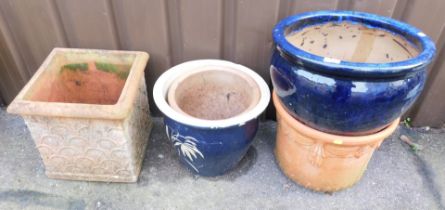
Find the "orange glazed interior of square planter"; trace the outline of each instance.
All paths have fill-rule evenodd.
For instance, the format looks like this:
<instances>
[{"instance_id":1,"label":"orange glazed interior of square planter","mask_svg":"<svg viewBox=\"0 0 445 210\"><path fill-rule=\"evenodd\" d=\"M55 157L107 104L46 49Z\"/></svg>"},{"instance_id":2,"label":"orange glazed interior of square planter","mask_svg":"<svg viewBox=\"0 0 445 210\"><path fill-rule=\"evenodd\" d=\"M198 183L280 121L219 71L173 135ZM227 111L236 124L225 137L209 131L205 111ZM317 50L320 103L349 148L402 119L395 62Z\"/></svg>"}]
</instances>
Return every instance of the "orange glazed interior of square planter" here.
<instances>
[{"instance_id":1,"label":"orange glazed interior of square planter","mask_svg":"<svg viewBox=\"0 0 445 210\"><path fill-rule=\"evenodd\" d=\"M118 100L123 88L131 66L123 64L116 64L90 61L83 63L72 63L61 65L60 69L47 77L47 80L36 85L34 94L28 97L30 100L48 102L79 103L92 104L115 104Z\"/></svg>"},{"instance_id":2,"label":"orange glazed interior of square planter","mask_svg":"<svg viewBox=\"0 0 445 210\"><path fill-rule=\"evenodd\" d=\"M225 69L199 69L188 73L179 77L172 84L168 92L168 102L171 107L180 113L201 119L212 120L220 120L230 118L236 116L249 110L255 106L259 101L260 93L259 89L254 80L241 72L231 69Z\"/></svg>"}]
</instances>

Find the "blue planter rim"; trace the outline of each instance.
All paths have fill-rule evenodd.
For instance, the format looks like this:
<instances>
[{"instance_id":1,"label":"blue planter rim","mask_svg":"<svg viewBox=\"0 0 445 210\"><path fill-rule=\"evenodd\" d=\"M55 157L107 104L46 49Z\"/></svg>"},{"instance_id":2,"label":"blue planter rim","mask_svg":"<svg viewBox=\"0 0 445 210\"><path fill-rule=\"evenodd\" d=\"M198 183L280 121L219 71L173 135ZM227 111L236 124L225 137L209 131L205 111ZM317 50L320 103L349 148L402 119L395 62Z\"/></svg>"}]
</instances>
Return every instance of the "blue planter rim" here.
<instances>
[{"instance_id":1,"label":"blue planter rim","mask_svg":"<svg viewBox=\"0 0 445 210\"><path fill-rule=\"evenodd\" d=\"M282 20L274 27L273 34L273 38L277 49L289 59L294 62L324 73L343 76L366 77L386 77L401 76L420 71L433 59L435 52L435 47L434 43L428 36L418 29L408 24L390 18L364 12L350 11L331 11L319 11L302 13L297 15L290 16ZM304 51L296 47L287 41L285 37L287 29L297 23L302 23L303 26L294 30L295 31L312 25L316 25L328 22L339 22L342 21L348 21L363 24L369 27L375 28L392 32L405 38L417 47L420 51L419 55L413 58L397 62L385 63L369 63L351 62L325 57L318 56Z\"/></svg>"}]
</instances>

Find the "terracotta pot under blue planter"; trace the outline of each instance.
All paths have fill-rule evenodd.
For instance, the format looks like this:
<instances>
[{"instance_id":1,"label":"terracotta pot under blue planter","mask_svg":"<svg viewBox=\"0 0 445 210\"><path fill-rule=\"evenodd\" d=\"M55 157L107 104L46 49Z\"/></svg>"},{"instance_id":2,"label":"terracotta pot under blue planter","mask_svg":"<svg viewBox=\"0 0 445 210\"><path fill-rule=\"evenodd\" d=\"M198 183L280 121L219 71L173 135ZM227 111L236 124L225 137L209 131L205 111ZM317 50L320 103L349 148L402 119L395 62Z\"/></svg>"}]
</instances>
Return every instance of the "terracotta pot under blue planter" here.
<instances>
[{"instance_id":1,"label":"terracotta pot under blue planter","mask_svg":"<svg viewBox=\"0 0 445 210\"><path fill-rule=\"evenodd\" d=\"M164 115L165 131L182 164L196 174L207 176L215 176L220 175L235 167L247 152L253 140L258 128L258 117L266 108L270 99L270 94L268 86L260 76L251 70L243 66L226 61L218 60L197 60L183 63L170 69L160 76L153 88L154 101Z\"/></svg>"},{"instance_id":2,"label":"terracotta pot under blue planter","mask_svg":"<svg viewBox=\"0 0 445 210\"><path fill-rule=\"evenodd\" d=\"M275 90L289 113L302 122L312 127L325 132L346 135L359 135L375 132L385 127L399 117L412 105L423 89L426 78L426 70L435 53L434 43L424 33L410 25L385 17L361 12L339 11L317 11L291 16L280 21L273 30L273 37L275 45L270 68L271 77ZM376 49L374 57L380 56L386 62L364 61L358 62L350 59L355 57L360 58L366 49L355 50L351 56L345 56L348 52L348 44L355 43L354 39L361 39L355 42L363 44L363 40L371 40L373 44L381 42L383 46L371 45ZM395 60L401 53L393 55L385 52L386 48L393 50L390 45L395 49L399 46L401 51L412 54L407 48L417 49L417 54L401 59ZM295 33L295 39L300 41L292 44L287 37ZM354 30L370 35L363 38L356 36ZM339 58L331 54L341 51L346 59ZM337 33L333 27L344 27L345 34L341 31ZM315 55L311 50L316 51L326 56ZM338 48L337 50L328 50L331 45ZM371 57L374 53L370 51L367 55ZM333 33L324 33L323 30ZM404 39L407 43L401 43Z\"/></svg>"}]
</instances>

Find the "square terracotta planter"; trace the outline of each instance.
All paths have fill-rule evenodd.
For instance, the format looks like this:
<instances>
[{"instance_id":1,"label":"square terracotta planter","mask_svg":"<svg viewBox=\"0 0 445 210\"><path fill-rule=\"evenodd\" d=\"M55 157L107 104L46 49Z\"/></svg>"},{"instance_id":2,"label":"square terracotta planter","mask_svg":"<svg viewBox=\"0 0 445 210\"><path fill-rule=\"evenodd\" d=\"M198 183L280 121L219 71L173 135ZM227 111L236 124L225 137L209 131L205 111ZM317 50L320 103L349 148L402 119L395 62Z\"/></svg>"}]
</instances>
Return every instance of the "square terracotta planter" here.
<instances>
[{"instance_id":1,"label":"square terracotta planter","mask_svg":"<svg viewBox=\"0 0 445 210\"><path fill-rule=\"evenodd\" d=\"M136 182L140 172L143 159L152 124L149 114L149 108L144 76L144 70L149 56L145 52L55 48L49 55L39 69L14 100L8 108L8 112L18 114L24 118L42 158L46 169L46 175L51 178L79 180L117 182ZM108 67L115 64L129 67L125 71L117 69L113 65L112 71L99 71L100 65ZM66 74L65 66L67 65L78 65ZM116 72L125 74L109 75Z\"/></svg>"}]
</instances>

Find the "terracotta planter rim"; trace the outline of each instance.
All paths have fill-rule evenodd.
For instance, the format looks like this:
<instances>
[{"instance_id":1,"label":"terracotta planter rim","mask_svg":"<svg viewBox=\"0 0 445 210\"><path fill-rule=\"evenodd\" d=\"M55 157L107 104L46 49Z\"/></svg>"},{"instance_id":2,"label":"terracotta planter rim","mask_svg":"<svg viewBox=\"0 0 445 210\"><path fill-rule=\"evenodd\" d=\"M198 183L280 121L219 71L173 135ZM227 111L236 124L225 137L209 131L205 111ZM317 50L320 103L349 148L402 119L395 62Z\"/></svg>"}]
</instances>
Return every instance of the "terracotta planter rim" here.
<instances>
[{"instance_id":1,"label":"terracotta planter rim","mask_svg":"<svg viewBox=\"0 0 445 210\"><path fill-rule=\"evenodd\" d=\"M270 100L270 91L268 86L264 80L255 72L247 67L224 60L212 59L205 59L201 60L195 60L182 63L171 68L162 74L155 83L153 90L153 97L155 103L162 113L168 117L184 124L197 127L212 128L223 128L236 125L241 126L247 122L258 117L266 108ZM168 104L167 99L168 91L173 82L185 73L195 69L200 69L204 67L212 67L210 66L228 68L233 69L241 72L253 79L258 87L260 92L260 97L255 106L245 112L230 118L218 120L208 120L192 117L181 113L175 110Z\"/></svg>"},{"instance_id":2,"label":"terracotta planter rim","mask_svg":"<svg viewBox=\"0 0 445 210\"><path fill-rule=\"evenodd\" d=\"M242 79L252 87L256 87L252 91L252 99L250 102L248 107L242 112L237 115L247 112L252 109L257 105L259 101L260 93L259 87L253 78L243 72L237 70L229 67L223 66L208 66L203 66L199 68L188 71L187 74L180 75L175 81L171 84L167 93L167 100L170 106L181 114L185 115L192 118L199 119L187 113L181 108L176 99L175 94L181 84L185 82L189 78L201 73L204 73L214 71L218 71L223 72L227 74L237 75L236 76Z\"/></svg>"},{"instance_id":3,"label":"terracotta planter rim","mask_svg":"<svg viewBox=\"0 0 445 210\"><path fill-rule=\"evenodd\" d=\"M139 83L139 79L143 74L149 57L148 53L140 51L127 51L111 50L91 49L69 48L54 48L33 76L7 108L7 112L20 115L66 117L104 119L122 119L126 117L131 110L132 104L138 91ZM35 101L26 99L26 95L36 83L39 78L43 76L47 66L50 64L57 53L65 53L63 52L74 53L95 53L101 55L117 55L121 54L133 55L135 56L133 61L126 81L118 100L116 104L109 105L78 103L48 102L40 101Z\"/></svg>"},{"instance_id":4,"label":"terracotta planter rim","mask_svg":"<svg viewBox=\"0 0 445 210\"><path fill-rule=\"evenodd\" d=\"M326 133L315 129L308 126L300 122L291 116L285 109L282 103L274 90L272 96L275 108L279 115L286 121L290 122L289 124L296 130L302 134L312 139L316 139L322 141L326 143L334 144L338 145L351 146L361 145L375 142L384 139L393 133L399 124L400 118L399 118L394 121L388 126L380 131L372 134L359 136L344 136Z\"/></svg>"}]
</instances>

